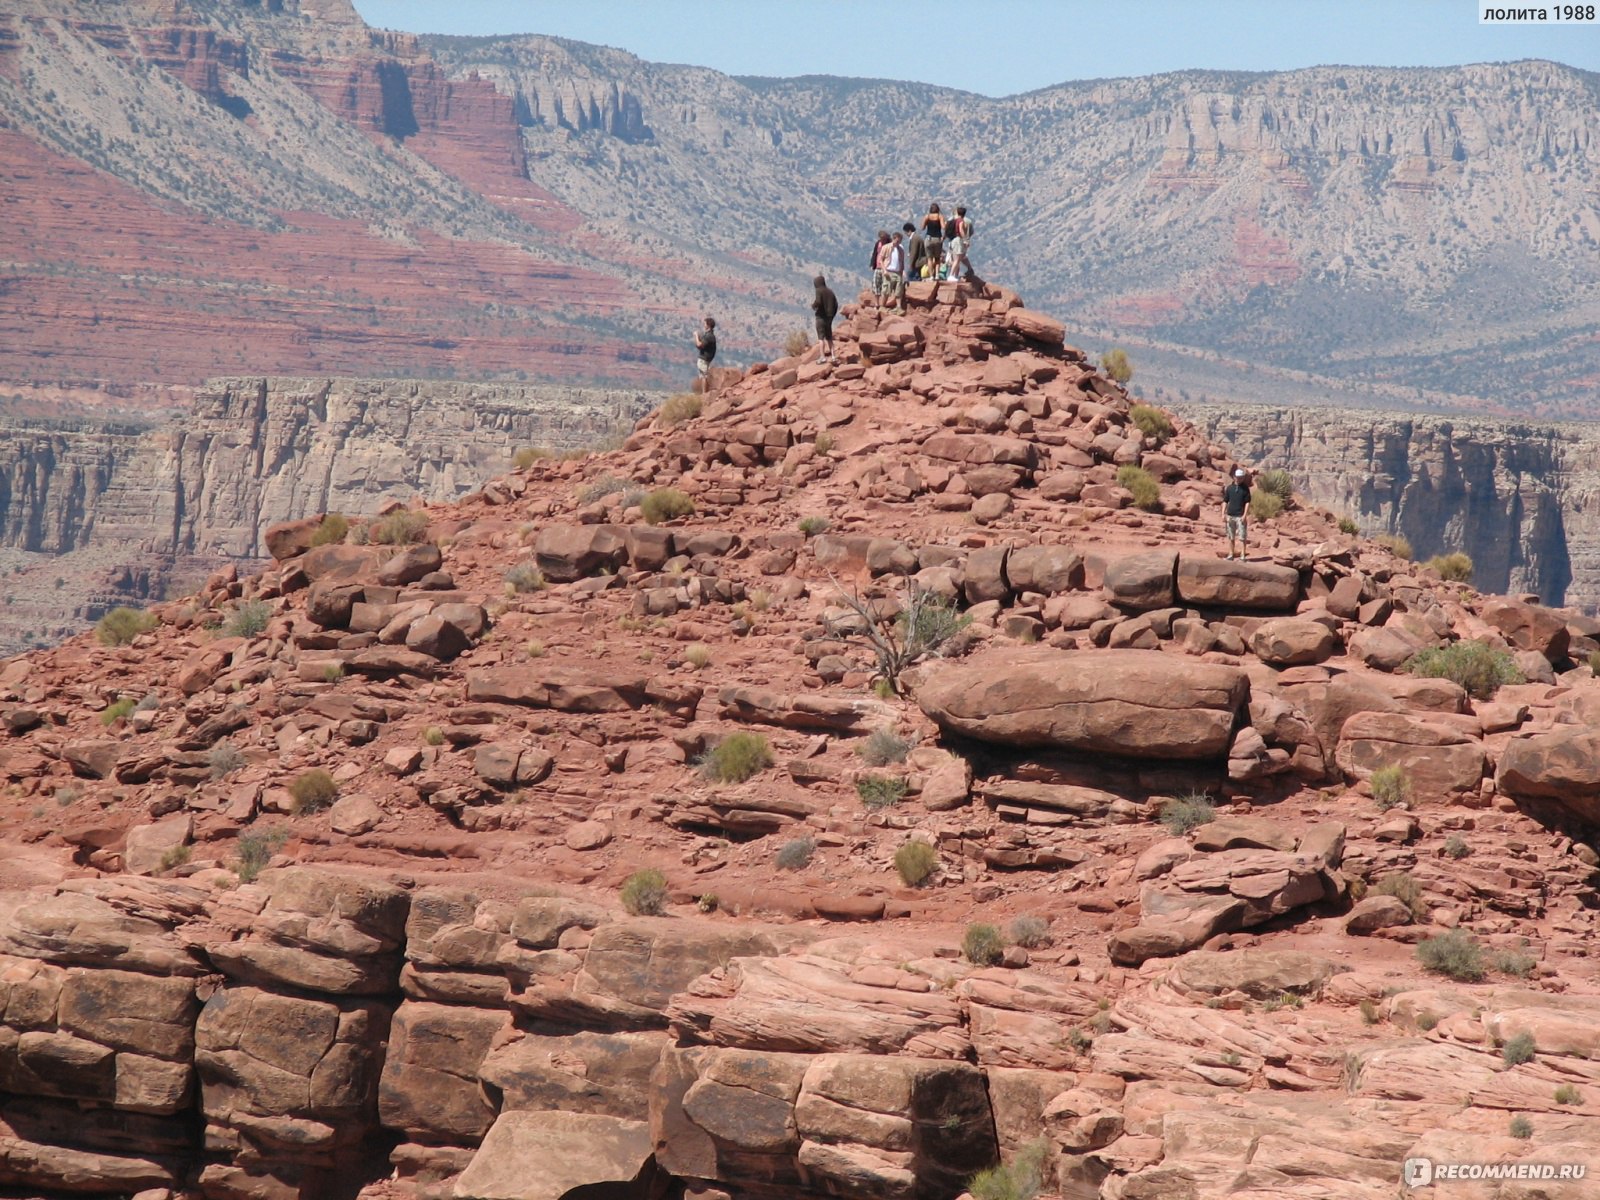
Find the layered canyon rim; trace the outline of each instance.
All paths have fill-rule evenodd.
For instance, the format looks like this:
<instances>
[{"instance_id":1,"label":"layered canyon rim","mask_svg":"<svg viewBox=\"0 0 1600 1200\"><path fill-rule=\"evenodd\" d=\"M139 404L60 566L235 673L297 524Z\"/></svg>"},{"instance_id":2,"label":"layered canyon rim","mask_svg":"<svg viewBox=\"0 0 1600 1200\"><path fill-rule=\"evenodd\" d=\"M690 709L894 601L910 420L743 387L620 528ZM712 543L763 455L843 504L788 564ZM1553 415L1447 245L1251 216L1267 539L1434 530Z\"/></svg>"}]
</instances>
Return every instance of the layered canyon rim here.
<instances>
[{"instance_id":1,"label":"layered canyon rim","mask_svg":"<svg viewBox=\"0 0 1600 1200\"><path fill-rule=\"evenodd\" d=\"M1589 430L1551 421L1595 414L1595 77L1545 61L1418 71L1350 68L1089 81L996 100L910 83L735 78L551 38L426 38L368 28L348 0L0 0L1 386L0 635L54 641L0 667L0 1197L45 1200L958 1200L1392 1200L1588 1200L1600 1175L1600 621L1579 611L1600 573L1590 542ZM853 296L868 233L890 213L920 211L931 191L975 206L982 282L913 282L899 314ZM1295 495L1258 494L1247 561L1220 557L1221 491L1238 463L1291 469ZM815 269L843 282L837 360L773 349L802 324ZM724 362L684 395L687 330L716 312ZM1376 534L1472 554L1475 583L1396 554ZM1506 1179L1412 1191L1416 1164L1490 1163ZM1113 343L1133 351L1136 391L1094 366Z\"/></svg>"}]
</instances>

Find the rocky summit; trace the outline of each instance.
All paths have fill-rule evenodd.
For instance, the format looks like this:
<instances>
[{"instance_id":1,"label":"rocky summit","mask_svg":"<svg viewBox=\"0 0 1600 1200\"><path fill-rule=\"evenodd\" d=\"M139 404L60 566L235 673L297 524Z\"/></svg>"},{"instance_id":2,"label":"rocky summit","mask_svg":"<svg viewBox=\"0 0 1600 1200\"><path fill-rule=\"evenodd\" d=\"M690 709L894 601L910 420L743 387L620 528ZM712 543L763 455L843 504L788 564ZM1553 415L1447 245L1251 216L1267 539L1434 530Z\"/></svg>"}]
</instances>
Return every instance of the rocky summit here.
<instances>
[{"instance_id":1,"label":"rocky summit","mask_svg":"<svg viewBox=\"0 0 1600 1200\"><path fill-rule=\"evenodd\" d=\"M833 362L816 350L710 376L703 394L674 397L608 454L538 457L459 502L399 508L351 529L313 514L267 531L268 570L216 573L198 593L0 667L0 1188L17 1195L270 1200L689 1196L695 1200L951 1200L997 1163L1019 1191L1108 1200L1390 1200L1407 1161L1569 1168L1564 1178L1458 1183L1451 1196L1579 1198L1600 1174L1600 974L1595 964L1600 626L1527 597L1486 597L1348 533L1327 513L1293 503L1255 524L1246 562L1222 557L1220 493L1234 462L1190 424L1135 403L1069 344L1063 326L997 285L913 283L904 315L846 305Z\"/></svg>"}]
</instances>

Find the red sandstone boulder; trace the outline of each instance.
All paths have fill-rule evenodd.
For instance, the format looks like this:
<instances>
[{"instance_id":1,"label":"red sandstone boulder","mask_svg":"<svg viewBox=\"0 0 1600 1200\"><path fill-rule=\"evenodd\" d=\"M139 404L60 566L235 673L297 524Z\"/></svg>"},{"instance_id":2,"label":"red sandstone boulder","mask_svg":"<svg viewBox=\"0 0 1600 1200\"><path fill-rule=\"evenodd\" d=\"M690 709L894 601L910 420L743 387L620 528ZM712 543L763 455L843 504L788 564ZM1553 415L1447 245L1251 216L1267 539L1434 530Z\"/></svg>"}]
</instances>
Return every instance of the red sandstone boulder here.
<instances>
[{"instance_id":1,"label":"red sandstone boulder","mask_svg":"<svg viewBox=\"0 0 1600 1200\"><path fill-rule=\"evenodd\" d=\"M263 542L268 552L274 560L281 561L304 553L311 548L313 536L321 524L320 516L283 522L269 526L263 533Z\"/></svg>"},{"instance_id":2,"label":"red sandstone boulder","mask_svg":"<svg viewBox=\"0 0 1600 1200\"><path fill-rule=\"evenodd\" d=\"M1350 636L1348 647L1350 655L1376 670L1388 672L1397 671L1424 646L1421 641L1398 630L1385 627L1361 628Z\"/></svg>"},{"instance_id":3,"label":"red sandstone boulder","mask_svg":"<svg viewBox=\"0 0 1600 1200\"><path fill-rule=\"evenodd\" d=\"M323 580L340 583L353 583L369 581L374 577L378 563L377 551L367 547L336 543L312 548L304 556L299 566L310 582Z\"/></svg>"},{"instance_id":4,"label":"red sandstone boulder","mask_svg":"<svg viewBox=\"0 0 1600 1200\"><path fill-rule=\"evenodd\" d=\"M447 662L452 660L471 647L473 641L459 627L435 613L424 617L412 624L406 636L405 644L408 649L419 652L437 660Z\"/></svg>"},{"instance_id":5,"label":"red sandstone boulder","mask_svg":"<svg viewBox=\"0 0 1600 1200\"><path fill-rule=\"evenodd\" d=\"M1335 759L1347 778L1364 779L1380 768L1400 765L1406 772L1419 799L1438 798L1446 794L1476 792L1483 777L1486 759L1481 742L1464 723L1471 718L1428 717L1384 712L1364 712L1351 715L1342 729Z\"/></svg>"},{"instance_id":6,"label":"red sandstone boulder","mask_svg":"<svg viewBox=\"0 0 1600 1200\"><path fill-rule=\"evenodd\" d=\"M1113 603L1123 608L1138 611L1169 607L1173 604L1177 557L1176 552L1159 550L1117 558L1107 563L1104 570L1104 585Z\"/></svg>"},{"instance_id":7,"label":"red sandstone boulder","mask_svg":"<svg viewBox=\"0 0 1600 1200\"><path fill-rule=\"evenodd\" d=\"M1063 323L1036 311L1018 307L1006 311L1005 318L1006 325L1028 340L1050 347L1061 347L1064 343L1065 328Z\"/></svg>"},{"instance_id":8,"label":"red sandstone boulder","mask_svg":"<svg viewBox=\"0 0 1600 1200\"><path fill-rule=\"evenodd\" d=\"M116 741L98 740L78 740L66 744L62 749L62 758L78 776L105 780L111 776L123 751L122 743Z\"/></svg>"},{"instance_id":9,"label":"red sandstone boulder","mask_svg":"<svg viewBox=\"0 0 1600 1200\"><path fill-rule=\"evenodd\" d=\"M973 465L1008 464L1031 470L1038 465L1037 448L1034 442L1019 438L996 435L941 433L930 437L921 445L922 453L929 457L946 461Z\"/></svg>"},{"instance_id":10,"label":"red sandstone boulder","mask_svg":"<svg viewBox=\"0 0 1600 1200\"><path fill-rule=\"evenodd\" d=\"M1586 822L1600 823L1600 732L1580 727L1510 741L1501 752L1496 779L1498 790L1514 798L1552 800Z\"/></svg>"},{"instance_id":11,"label":"red sandstone boulder","mask_svg":"<svg viewBox=\"0 0 1600 1200\"><path fill-rule=\"evenodd\" d=\"M1053 746L1083 751L1174 759L1201 759L1221 756L1227 749L1235 717L1249 695L1248 679L1240 669L1147 651L1062 652L1047 646L987 651L960 661L936 661L917 670L913 684L916 701L926 714L948 732L1009 746Z\"/></svg>"},{"instance_id":12,"label":"red sandstone boulder","mask_svg":"<svg viewBox=\"0 0 1600 1200\"><path fill-rule=\"evenodd\" d=\"M606 568L614 568L626 561L626 543L622 532L612 525L549 525L540 531L534 547L538 567L549 581L555 583L573 582Z\"/></svg>"},{"instance_id":13,"label":"red sandstone boulder","mask_svg":"<svg viewBox=\"0 0 1600 1200\"><path fill-rule=\"evenodd\" d=\"M442 554L438 546L429 543L408 546L382 565L377 572L377 583L389 586L399 586L415 582L440 569L442 565Z\"/></svg>"},{"instance_id":14,"label":"red sandstone boulder","mask_svg":"<svg viewBox=\"0 0 1600 1200\"><path fill-rule=\"evenodd\" d=\"M1084 557L1073 548L1064 546L1027 546L1012 549L1005 561L1005 572L1012 589L1018 592L1035 592L1046 595L1081 589L1084 584Z\"/></svg>"},{"instance_id":15,"label":"red sandstone boulder","mask_svg":"<svg viewBox=\"0 0 1600 1200\"><path fill-rule=\"evenodd\" d=\"M1250 635L1250 649L1261 660L1271 666L1292 666L1318 663L1331 656L1337 646L1337 639L1333 632L1320 622L1306 619L1285 617L1270 619L1261 623Z\"/></svg>"},{"instance_id":16,"label":"red sandstone boulder","mask_svg":"<svg viewBox=\"0 0 1600 1200\"><path fill-rule=\"evenodd\" d=\"M1186 554L1179 556L1176 581L1179 600L1189 604L1237 609L1284 611L1294 610L1301 592L1299 572L1292 568L1271 563L1255 563Z\"/></svg>"},{"instance_id":17,"label":"red sandstone boulder","mask_svg":"<svg viewBox=\"0 0 1600 1200\"><path fill-rule=\"evenodd\" d=\"M598 1114L555 1111L508 1111L499 1115L457 1184L454 1194L488 1200L559 1200L567 1195L623 1188L646 1176L653 1149L648 1123Z\"/></svg>"},{"instance_id":18,"label":"red sandstone boulder","mask_svg":"<svg viewBox=\"0 0 1600 1200\"><path fill-rule=\"evenodd\" d=\"M1501 632L1516 649L1536 652L1553 662L1563 659L1567 656L1570 634L1565 617L1551 609L1506 598L1498 598L1485 603L1480 614L1485 622Z\"/></svg>"}]
</instances>

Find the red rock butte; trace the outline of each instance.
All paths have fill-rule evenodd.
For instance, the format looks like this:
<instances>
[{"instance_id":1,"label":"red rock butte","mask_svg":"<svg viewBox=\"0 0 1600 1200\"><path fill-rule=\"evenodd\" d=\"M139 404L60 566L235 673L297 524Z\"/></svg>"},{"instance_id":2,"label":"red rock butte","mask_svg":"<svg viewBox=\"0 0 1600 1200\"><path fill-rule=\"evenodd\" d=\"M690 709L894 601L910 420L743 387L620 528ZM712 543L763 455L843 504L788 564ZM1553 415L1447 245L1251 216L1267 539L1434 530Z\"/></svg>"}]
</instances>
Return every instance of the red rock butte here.
<instances>
[{"instance_id":1,"label":"red rock butte","mask_svg":"<svg viewBox=\"0 0 1600 1200\"><path fill-rule=\"evenodd\" d=\"M846 305L834 364L805 354L711 376L705 394L674 398L611 453L538 458L459 504L396 509L347 533L315 514L271 531L272 567L250 578L219 572L202 591L0 669L6 863L0 907L0 1186L40 1195L469 1197L654 1196L951 1200L995 1162L1060 1197L1394 1197L1405 1160L1600 1166L1600 997L1594 959L1600 629L1528 598L1489 598L1351 535L1321 510L1264 504L1245 562L1221 558L1220 489L1235 464L1184 422L1135 403L1066 342L1064 328L999 286L913 283L905 315ZM1567 1178L1515 1195L1586 1197L1594 1185Z\"/></svg>"}]
</instances>

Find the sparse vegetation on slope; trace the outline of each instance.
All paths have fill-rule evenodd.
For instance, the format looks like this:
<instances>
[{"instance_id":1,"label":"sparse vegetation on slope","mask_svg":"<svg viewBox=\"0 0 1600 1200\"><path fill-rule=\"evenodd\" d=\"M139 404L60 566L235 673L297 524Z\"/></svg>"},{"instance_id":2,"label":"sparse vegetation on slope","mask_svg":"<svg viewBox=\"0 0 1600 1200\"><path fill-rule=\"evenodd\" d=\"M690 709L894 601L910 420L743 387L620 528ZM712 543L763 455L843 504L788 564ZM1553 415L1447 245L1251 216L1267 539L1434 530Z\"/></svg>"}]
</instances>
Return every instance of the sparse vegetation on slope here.
<instances>
[{"instance_id":1,"label":"sparse vegetation on slope","mask_svg":"<svg viewBox=\"0 0 1600 1200\"><path fill-rule=\"evenodd\" d=\"M159 622L153 614L128 607L116 607L100 619L95 628L96 636L101 643L108 646L125 645L132 642L134 638L155 628Z\"/></svg>"},{"instance_id":2,"label":"sparse vegetation on slope","mask_svg":"<svg viewBox=\"0 0 1600 1200\"><path fill-rule=\"evenodd\" d=\"M1491 699L1500 686L1522 682L1522 675L1510 655L1483 642L1468 640L1422 650L1404 664L1404 669L1414 675L1447 679L1460 685L1472 696L1481 700Z\"/></svg>"}]
</instances>

